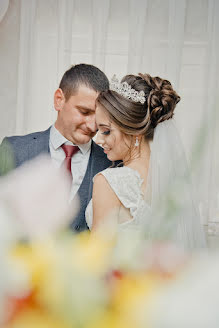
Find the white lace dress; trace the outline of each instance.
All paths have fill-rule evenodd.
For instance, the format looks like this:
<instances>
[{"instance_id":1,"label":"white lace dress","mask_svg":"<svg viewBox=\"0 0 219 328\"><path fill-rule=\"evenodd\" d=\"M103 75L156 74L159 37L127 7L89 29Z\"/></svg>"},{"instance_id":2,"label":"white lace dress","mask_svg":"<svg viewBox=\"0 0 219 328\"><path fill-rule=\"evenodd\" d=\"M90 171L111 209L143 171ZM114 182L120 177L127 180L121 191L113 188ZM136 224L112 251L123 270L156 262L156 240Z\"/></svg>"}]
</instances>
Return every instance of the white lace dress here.
<instances>
[{"instance_id":1,"label":"white lace dress","mask_svg":"<svg viewBox=\"0 0 219 328\"><path fill-rule=\"evenodd\" d=\"M142 183L143 181L137 171L128 167L118 167L114 168L108 168L100 173L104 176L112 189L113 190L124 207L124 210L119 211L118 224L118 230L136 229L140 229L144 223L145 219L150 216L150 208L144 198L144 194L141 190ZM87 207L85 214L87 225L91 230L93 217L92 198Z\"/></svg>"},{"instance_id":2,"label":"white lace dress","mask_svg":"<svg viewBox=\"0 0 219 328\"><path fill-rule=\"evenodd\" d=\"M149 171L147 187L143 194L142 187L143 181L137 171L128 167L118 167L116 168L109 168L99 173L104 176L112 189L115 193L122 204L121 208L118 215L118 236L124 236L123 232L131 233L136 232L136 236L140 233L148 240L159 240L165 238L186 249L198 249L206 246L202 228L193 206L192 200L188 197L186 207L180 208L177 213L169 211L169 202L165 202L166 205L163 208L162 203L153 203L154 194L150 181L151 175ZM92 198L87 207L85 214L87 225L91 230L93 217ZM183 202L180 198L180 204Z\"/></svg>"}]
</instances>

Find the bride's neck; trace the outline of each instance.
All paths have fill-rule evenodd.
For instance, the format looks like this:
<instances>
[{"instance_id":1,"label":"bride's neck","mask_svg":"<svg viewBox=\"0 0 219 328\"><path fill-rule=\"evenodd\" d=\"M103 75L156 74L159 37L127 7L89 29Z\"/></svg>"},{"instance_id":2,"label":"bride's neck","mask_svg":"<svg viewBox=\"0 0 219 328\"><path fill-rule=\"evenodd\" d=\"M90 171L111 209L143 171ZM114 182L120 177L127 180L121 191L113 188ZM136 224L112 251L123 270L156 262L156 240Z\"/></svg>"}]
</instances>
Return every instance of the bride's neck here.
<instances>
[{"instance_id":1,"label":"bride's neck","mask_svg":"<svg viewBox=\"0 0 219 328\"><path fill-rule=\"evenodd\" d=\"M131 153L129 158L128 159L124 159L123 164L124 162L124 166L126 166L130 167L134 169L141 170L141 167L144 171L148 168L150 159L150 146L148 141L142 140L142 141L139 146L140 147L135 147Z\"/></svg>"}]
</instances>

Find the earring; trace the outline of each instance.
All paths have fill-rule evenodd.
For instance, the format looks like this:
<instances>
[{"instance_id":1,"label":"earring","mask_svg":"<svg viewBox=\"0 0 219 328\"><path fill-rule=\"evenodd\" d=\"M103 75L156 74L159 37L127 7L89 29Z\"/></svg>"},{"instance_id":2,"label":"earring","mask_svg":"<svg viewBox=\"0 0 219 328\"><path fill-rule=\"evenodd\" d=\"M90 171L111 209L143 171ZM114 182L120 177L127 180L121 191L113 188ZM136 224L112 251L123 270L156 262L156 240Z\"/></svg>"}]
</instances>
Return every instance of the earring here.
<instances>
[{"instance_id":1,"label":"earring","mask_svg":"<svg viewBox=\"0 0 219 328\"><path fill-rule=\"evenodd\" d=\"M135 142L135 147L138 147L139 145L139 141L137 136Z\"/></svg>"}]
</instances>

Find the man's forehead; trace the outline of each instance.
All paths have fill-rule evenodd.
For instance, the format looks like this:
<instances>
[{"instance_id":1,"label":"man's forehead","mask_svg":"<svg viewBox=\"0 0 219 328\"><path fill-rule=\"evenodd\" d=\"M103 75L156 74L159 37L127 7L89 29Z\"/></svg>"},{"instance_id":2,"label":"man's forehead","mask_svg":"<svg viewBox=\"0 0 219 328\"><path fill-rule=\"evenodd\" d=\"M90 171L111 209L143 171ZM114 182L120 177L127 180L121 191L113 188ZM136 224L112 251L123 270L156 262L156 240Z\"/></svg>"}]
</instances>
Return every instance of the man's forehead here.
<instances>
[{"instance_id":1,"label":"man's forehead","mask_svg":"<svg viewBox=\"0 0 219 328\"><path fill-rule=\"evenodd\" d=\"M74 93L74 95L79 95L81 93L85 93L89 94L96 95L96 97L98 96L100 92L87 85L83 84L79 84L75 90Z\"/></svg>"}]
</instances>

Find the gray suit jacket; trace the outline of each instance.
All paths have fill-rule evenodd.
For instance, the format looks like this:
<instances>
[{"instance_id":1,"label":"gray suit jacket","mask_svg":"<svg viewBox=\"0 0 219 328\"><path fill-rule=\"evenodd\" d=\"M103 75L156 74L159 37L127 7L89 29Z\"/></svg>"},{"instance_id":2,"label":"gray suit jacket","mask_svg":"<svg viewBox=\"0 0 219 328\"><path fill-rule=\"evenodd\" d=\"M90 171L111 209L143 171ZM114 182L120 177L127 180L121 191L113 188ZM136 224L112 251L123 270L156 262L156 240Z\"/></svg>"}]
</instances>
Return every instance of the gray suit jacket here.
<instances>
[{"instance_id":1,"label":"gray suit jacket","mask_svg":"<svg viewBox=\"0 0 219 328\"><path fill-rule=\"evenodd\" d=\"M25 162L34 158L40 154L45 153L49 154L49 142L50 128L45 131L33 133L27 135L21 136L16 136L8 137L4 138L0 147L0 160L2 171L7 172L8 168L7 167L8 163L7 160L9 153L13 155L14 163L14 167L18 167ZM102 148L92 141L91 150L90 156L86 173L83 180L78 192L78 195L80 199L80 208L79 212L77 216L72 222L70 226L72 230L77 232L82 231L88 228L85 219L85 210L92 196L93 183L93 179L94 175L108 167L112 164L107 158L102 149ZM5 146L9 144L9 148Z\"/></svg>"}]
</instances>

